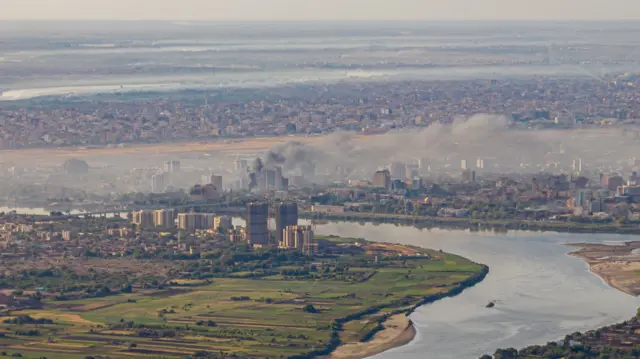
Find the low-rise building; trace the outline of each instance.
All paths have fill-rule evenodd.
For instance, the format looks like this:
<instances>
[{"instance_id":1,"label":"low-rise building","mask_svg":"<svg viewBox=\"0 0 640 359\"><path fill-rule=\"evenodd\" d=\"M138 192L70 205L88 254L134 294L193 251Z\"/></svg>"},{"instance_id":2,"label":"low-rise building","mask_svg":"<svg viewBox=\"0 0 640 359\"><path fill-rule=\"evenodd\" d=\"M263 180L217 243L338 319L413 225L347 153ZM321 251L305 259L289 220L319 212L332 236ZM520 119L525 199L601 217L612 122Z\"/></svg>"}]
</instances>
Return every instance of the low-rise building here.
<instances>
[{"instance_id":1,"label":"low-rise building","mask_svg":"<svg viewBox=\"0 0 640 359\"><path fill-rule=\"evenodd\" d=\"M295 249L302 252L307 255L312 255L317 253L317 244L315 240L313 230L311 226L291 225L283 229L282 240L278 245L280 248L287 249Z\"/></svg>"}]
</instances>

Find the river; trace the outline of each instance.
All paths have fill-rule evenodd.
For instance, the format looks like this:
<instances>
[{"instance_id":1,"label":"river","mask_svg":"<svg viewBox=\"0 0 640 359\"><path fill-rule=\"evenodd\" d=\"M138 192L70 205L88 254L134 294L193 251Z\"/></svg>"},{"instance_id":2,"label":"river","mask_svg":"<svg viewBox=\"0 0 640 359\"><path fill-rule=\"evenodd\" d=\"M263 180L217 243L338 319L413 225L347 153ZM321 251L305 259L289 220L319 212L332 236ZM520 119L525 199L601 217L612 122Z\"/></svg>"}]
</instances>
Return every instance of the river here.
<instances>
[{"instance_id":1,"label":"river","mask_svg":"<svg viewBox=\"0 0 640 359\"><path fill-rule=\"evenodd\" d=\"M631 240L635 237L609 234L564 234L548 232L510 232L506 234L433 229L429 230L386 224L330 223L316 226L316 233L366 238L375 241L394 242L444 250L488 265L491 271L484 281L456 297L442 300L419 308L411 317L416 326L418 334L410 344L375 356L376 359L409 358L446 359L476 359L483 354L492 354L498 348L514 347L518 348L560 339L572 332L583 331L625 320L634 315L640 300L607 286L600 278L590 273L586 264L580 259L566 255L572 249L564 243L577 242L622 242ZM496 300L496 307L489 309L484 307L490 300Z\"/></svg>"},{"instance_id":2,"label":"river","mask_svg":"<svg viewBox=\"0 0 640 359\"><path fill-rule=\"evenodd\" d=\"M12 211L16 211L16 212L21 214L36 215L49 215L51 211L47 209L40 207L36 207L32 208L28 207L0 207L0 212L4 212L7 213ZM81 214L83 211L76 210L72 210L70 214Z\"/></svg>"},{"instance_id":3,"label":"river","mask_svg":"<svg viewBox=\"0 0 640 359\"><path fill-rule=\"evenodd\" d=\"M578 258L566 254L573 249L565 243L580 242L603 242L612 244L635 240L638 236L607 234L571 234L567 233L512 231L507 233L475 232L460 230L426 229L388 224L361 224L353 222L332 222L315 226L316 234L333 234L345 237L360 237L373 241L401 243L442 250L463 256L490 267L489 275L482 282L453 298L447 298L419 308L411 317L417 329L417 337L409 344L378 355L374 359L416 358L441 359L476 359L483 354L492 354L497 348L522 347L560 339L571 332L588 330L622 321L632 317L640 305L640 300L608 286L598 277L589 272L587 264ZM18 208L19 213L40 213L42 209ZM496 300L495 308L485 308L487 302ZM242 219L234 218L234 225L245 225Z\"/></svg>"}]
</instances>

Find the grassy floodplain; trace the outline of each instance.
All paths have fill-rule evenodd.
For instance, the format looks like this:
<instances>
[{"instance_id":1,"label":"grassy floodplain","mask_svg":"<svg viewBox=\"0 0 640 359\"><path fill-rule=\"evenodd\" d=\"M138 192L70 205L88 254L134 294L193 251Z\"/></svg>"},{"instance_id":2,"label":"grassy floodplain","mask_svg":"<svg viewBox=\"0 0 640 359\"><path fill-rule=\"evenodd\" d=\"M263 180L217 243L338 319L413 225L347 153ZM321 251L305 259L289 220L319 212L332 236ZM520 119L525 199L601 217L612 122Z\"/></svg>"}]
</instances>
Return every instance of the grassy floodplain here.
<instances>
[{"instance_id":1,"label":"grassy floodplain","mask_svg":"<svg viewBox=\"0 0 640 359\"><path fill-rule=\"evenodd\" d=\"M305 358L331 353L338 345L366 341L384 328L384 320L393 314L411 312L416 306L458 293L463 289L480 281L488 271L487 267L458 256L437 251L407 246L369 243L360 239L323 237L335 245L352 246L357 242L363 254L313 258L311 263L313 278L302 279L285 271L298 268L285 268L281 274L254 278L218 277L211 282L195 280L171 282L175 284L159 290L141 290L100 298L63 301L44 301L41 308L12 311L0 320L0 350L8 355L19 353L25 358L84 358L88 356L108 358L183 358L188 357ZM14 318L44 318L52 320L53 324L21 323L1 323ZM329 262L344 269L332 272L326 267Z\"/></svg>"}]
</instances>

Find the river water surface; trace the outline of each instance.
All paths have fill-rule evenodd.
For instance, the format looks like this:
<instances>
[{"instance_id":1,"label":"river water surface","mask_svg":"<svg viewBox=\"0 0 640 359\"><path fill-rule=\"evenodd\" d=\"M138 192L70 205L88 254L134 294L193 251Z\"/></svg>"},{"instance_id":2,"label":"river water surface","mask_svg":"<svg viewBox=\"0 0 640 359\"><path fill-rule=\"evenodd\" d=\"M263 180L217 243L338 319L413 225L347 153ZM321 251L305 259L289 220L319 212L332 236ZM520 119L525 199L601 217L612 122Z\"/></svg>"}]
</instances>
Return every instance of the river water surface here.
<instances>
[{"instance_id":1,"label":"river water surface","mask_svg":"<svg viewBox=\"0 0 640 359\"><path fill-rule=\"evenodd\" d=\"M416 326L418 334L410 344L375 356L376 359L397 358L460 359L476 359L483 354L491 354L498 348L514 347L518 348L560 339L572 332L583 331L625 320L634 315L640 300L607 286L600 278L590 273L586 264L580 259L566 255L572 248L564 244L574 242L606 242L617 243L632 240L632 236L601 234L563 234L548 232L512 232L501 234L455 230L423 229L385 224L330 223L316 226L316 233L365 238L374 241L394 242L421 246L461 255L490 267L490 272L484 281L453 298L444 299L418 309L411 317ZM497 300L494 308L484 308L491 300Z\"/></svg>"},{"instance_id":2,"label":"river water surface","mask_svg":"<svg viewBox=\"0 0 640 359\"><path fill-rule=\"evenodd\" d=\"M333 234L345 237L361 237L367 240L415 245L460 255L489 266L490 272L482 282L455 297L444 299L421 307L410 316L417 328L417 337L409 344L378 355L374 359L416 358L427 359L476 359L483 354L492 354L497 348L520 347L561 339L567 334L577 331L584 331L626 320L633 316L640 305L640 300L608 286L598 277L589 272L588 266L581 259L567 255L573 248L566 243L596 242L612 244L621 244L638 238L634 236L607 234L571 234L548 232L511 231L507 233L475 232L460 230L426 229L388 224L360 224L353 222L333 222L314 226L317 234ZM18 208L18 213L37 213L46 211L39 209ZM484 308L489 301L496 301L495 308ZM244 225L243 219L235 218L233 224Z\"/></svg>"}]
</instances>

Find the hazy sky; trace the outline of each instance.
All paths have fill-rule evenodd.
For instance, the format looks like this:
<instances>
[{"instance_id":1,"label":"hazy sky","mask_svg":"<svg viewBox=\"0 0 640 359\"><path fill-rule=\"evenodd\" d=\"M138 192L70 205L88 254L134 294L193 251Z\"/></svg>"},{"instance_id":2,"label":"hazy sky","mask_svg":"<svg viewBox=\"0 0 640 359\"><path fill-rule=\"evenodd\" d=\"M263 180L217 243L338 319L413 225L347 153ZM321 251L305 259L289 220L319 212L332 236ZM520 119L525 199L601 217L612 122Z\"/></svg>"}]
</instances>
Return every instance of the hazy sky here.
<instances>
[{"instance_id":1,"label":"hazy sky","mask_svg":"<svg viewBox=\"0 0 640 359\"><path fill-rule=\"evenodd\" d=\"M593 20L616 19L640 19L640 0L16 0L0 0L0 19L10 20L29 19L61 20L66 19L90 19L113 20L117 19L208 20L419 20L426 19L449 20L483 20L490 19L513 20L519 19L534 20L561 20L570 19Z\"/></svg>"}]
</instances>

